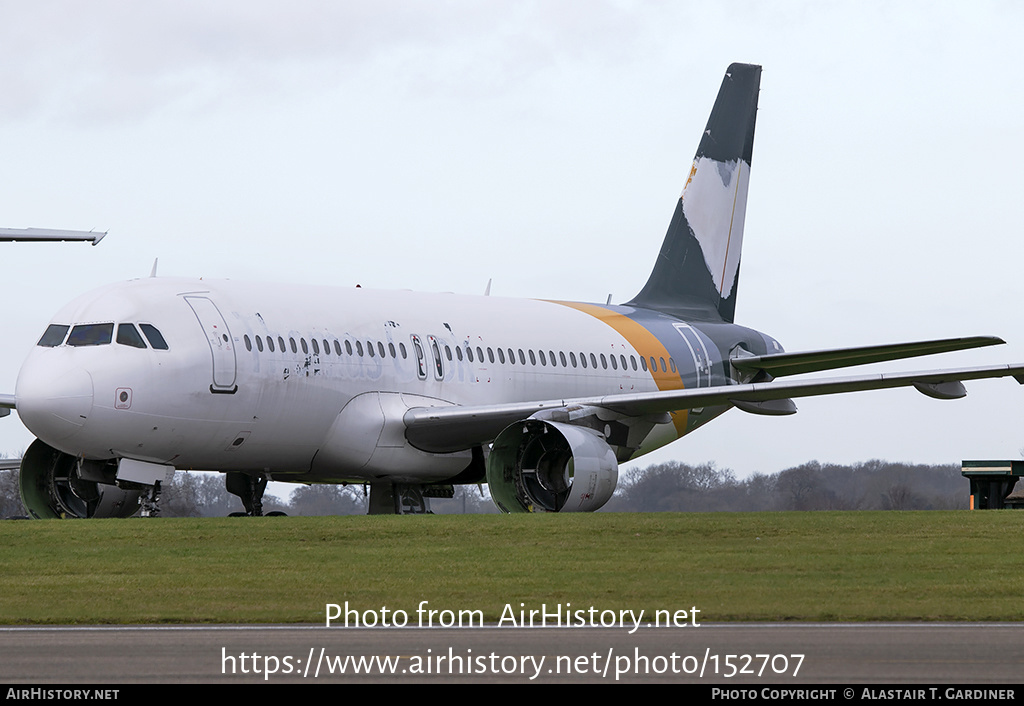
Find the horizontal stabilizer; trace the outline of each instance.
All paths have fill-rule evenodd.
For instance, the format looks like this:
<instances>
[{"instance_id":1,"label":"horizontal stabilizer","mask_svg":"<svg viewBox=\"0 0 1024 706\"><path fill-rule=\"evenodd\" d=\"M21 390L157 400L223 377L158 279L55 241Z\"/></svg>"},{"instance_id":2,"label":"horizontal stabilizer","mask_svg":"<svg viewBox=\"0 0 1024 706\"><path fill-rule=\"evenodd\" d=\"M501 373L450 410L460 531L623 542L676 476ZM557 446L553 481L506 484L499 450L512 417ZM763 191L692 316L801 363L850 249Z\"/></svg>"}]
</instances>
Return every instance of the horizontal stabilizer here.
<instances>
[{"instance_id":1,"label":"horizontal stabilizer","mask_svg":"<svg viewBox=\"0 0 1024 706\"><path fill-rule=\"evenodd\" d=\"M1001 338L990 336L971 337L893 344L803 352L772 354L760 356L735 357L730 360L733 367L743 372L764 372L774 377L793 375L941 353L1006 343Z\"/></svg>"}]
</instances>

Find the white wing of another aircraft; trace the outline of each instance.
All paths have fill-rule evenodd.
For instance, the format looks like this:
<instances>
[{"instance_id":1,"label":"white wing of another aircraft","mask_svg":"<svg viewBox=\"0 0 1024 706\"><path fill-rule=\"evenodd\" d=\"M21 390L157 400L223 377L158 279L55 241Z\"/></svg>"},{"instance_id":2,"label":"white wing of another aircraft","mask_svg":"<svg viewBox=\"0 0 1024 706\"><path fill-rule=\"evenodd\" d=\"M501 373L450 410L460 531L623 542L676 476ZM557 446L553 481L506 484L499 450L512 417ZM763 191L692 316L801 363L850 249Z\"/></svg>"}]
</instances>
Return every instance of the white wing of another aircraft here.
<instances>
[{"instance_id":1,"label":"white wing of another aircraft","mask_svg":"<svg viewBox=\"0 0 1024 706\"><path fill-rule=\"evenodd\" d=\"M98 244L107 233L103 232L31 228L23 229L0 228L0 242L45 242L54 241L58 242L71 241L83 241L90 242L94 245Z\"/></svg>"}]
</instances>

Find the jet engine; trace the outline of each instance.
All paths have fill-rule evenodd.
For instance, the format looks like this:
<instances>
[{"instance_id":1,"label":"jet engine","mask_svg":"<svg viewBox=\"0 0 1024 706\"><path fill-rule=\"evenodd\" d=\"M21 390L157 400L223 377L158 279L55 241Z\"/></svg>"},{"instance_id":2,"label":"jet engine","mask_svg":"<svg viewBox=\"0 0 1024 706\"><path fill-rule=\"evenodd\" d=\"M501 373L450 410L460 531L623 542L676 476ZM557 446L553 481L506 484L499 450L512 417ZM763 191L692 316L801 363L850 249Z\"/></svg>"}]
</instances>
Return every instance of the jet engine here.
<instances>
[{"instance_id":1,"label":"jet engine","mask_svg":"<svg viewBox=\"0 0 1024 706\"><path fill-rule=\"evenodd\" d=\"M487 462L486 475L492 498L503 512L576 512L597 510L609 500L615 489L618 474L616 456L601 434L588 428L537 419L528 419L509 426L496 437Z\"/></svg>"},{"instance_id":2,"label":"jet engine","mask_svg":"<svg viewBox=\"0 0 1024 706\"><path fill-rule=\"evenodd\" d=\"M37 519L130 517L139 509L139 491L122 489L113 484L117 465L112 461L94 461L82 460L58 450L37 439L29 447L22 460L20 474L20 491L22 501L30 515Z\"/></svg>"}]
</instances>

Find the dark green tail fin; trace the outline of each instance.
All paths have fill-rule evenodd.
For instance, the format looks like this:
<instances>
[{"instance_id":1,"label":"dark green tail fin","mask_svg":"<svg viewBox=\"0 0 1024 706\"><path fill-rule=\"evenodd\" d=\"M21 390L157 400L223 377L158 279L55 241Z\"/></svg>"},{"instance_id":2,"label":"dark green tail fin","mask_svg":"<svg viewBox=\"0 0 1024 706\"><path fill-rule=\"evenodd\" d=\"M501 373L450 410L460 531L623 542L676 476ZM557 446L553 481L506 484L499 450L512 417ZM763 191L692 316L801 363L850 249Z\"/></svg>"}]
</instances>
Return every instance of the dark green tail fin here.
<instances>
[{"instance_id":1,"label":"dark green tail fin","mask_svg":"<svg viewBox=\"0 0 1024 706\"><path fill-rule=\"evenodd\" d=\"M687 319L734 321L746 202L756 117L761 66L733 63L727 71L653 271L643 289L628 305L661 311Z\"/></svg>"}]
</instances>

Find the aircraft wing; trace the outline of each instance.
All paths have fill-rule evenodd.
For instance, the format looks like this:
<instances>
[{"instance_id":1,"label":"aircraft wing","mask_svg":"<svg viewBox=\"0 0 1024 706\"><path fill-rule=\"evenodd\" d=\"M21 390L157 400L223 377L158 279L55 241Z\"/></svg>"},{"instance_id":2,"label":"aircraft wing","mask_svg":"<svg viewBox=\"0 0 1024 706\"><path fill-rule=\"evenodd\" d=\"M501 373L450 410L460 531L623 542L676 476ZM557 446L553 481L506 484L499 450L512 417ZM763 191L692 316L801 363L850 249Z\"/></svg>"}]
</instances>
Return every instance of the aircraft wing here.
<instances>
[{"instance_id":1,"label":"aircraft wing","mask_svg":"<svg viewBox=\"0 0 1024 706\"><path fill-rule=\"evenodd\" d=\"M927 395L942 399L962 398L966 393L960 381L1011 376L1024 385L1024 365L1001 365L919 372L880 374L840 378L743 384L638 393L616 394L595 397L482 406L421 407L410 409L404 416L407 440L416 447L429 452L453 452L490 442L508 425L540 413L557 414L571 423L575 410L606 410L608 414L629 417L654 417L675 411L722 405L732 405L751 412L767 414L785 414L797 411L790 398L912 386Z\"/></svg>"},{"instance_id":2,"label":"aircraft wing","mask_svg":"<svg viewBox=\"0 0 1024 706\"><path fill-rule=\"evenodd\" d=\"M21 229L0 228L0 241L15 242L79 241L87 241L95 245L108 233L104 232L46 229L33 228Z\"/></svg>"},{"instance_id":3,"label":"aircraft wing","mask_svg":"<svg viewBox=\"0 0 1024 706\"><path fill-rule=\"evenodd\" d=\"M4 458L0 460L0 470L16 470L20 469L21 462L21 458L13 459Z\"/></svg>"},{"instance_id":4,"label":"aircraft wing","mask_svg":"<svg viewBox=\"0 0 1024 706\"><path fill-rule=\"evenodd\" d=\"M11 394L0 394L0 417L8 416L10 414L10 410L15 408L15 396Z\"/></svg>"},{"instance_id":5,"label":"aircraft wing","mask_svg":"<svg viewBox=\"0 0 1024 706\"><path fill-rule=\"evenodd\" d=\"M992 336L971 337L847 348L803 352L771 354L760 356L733 357L730 362L738 370L746 372L764 372L774 377L807 373L866 364L1001 344L1006 343L1003 339Z\"/></svg>"}]
</instances>

